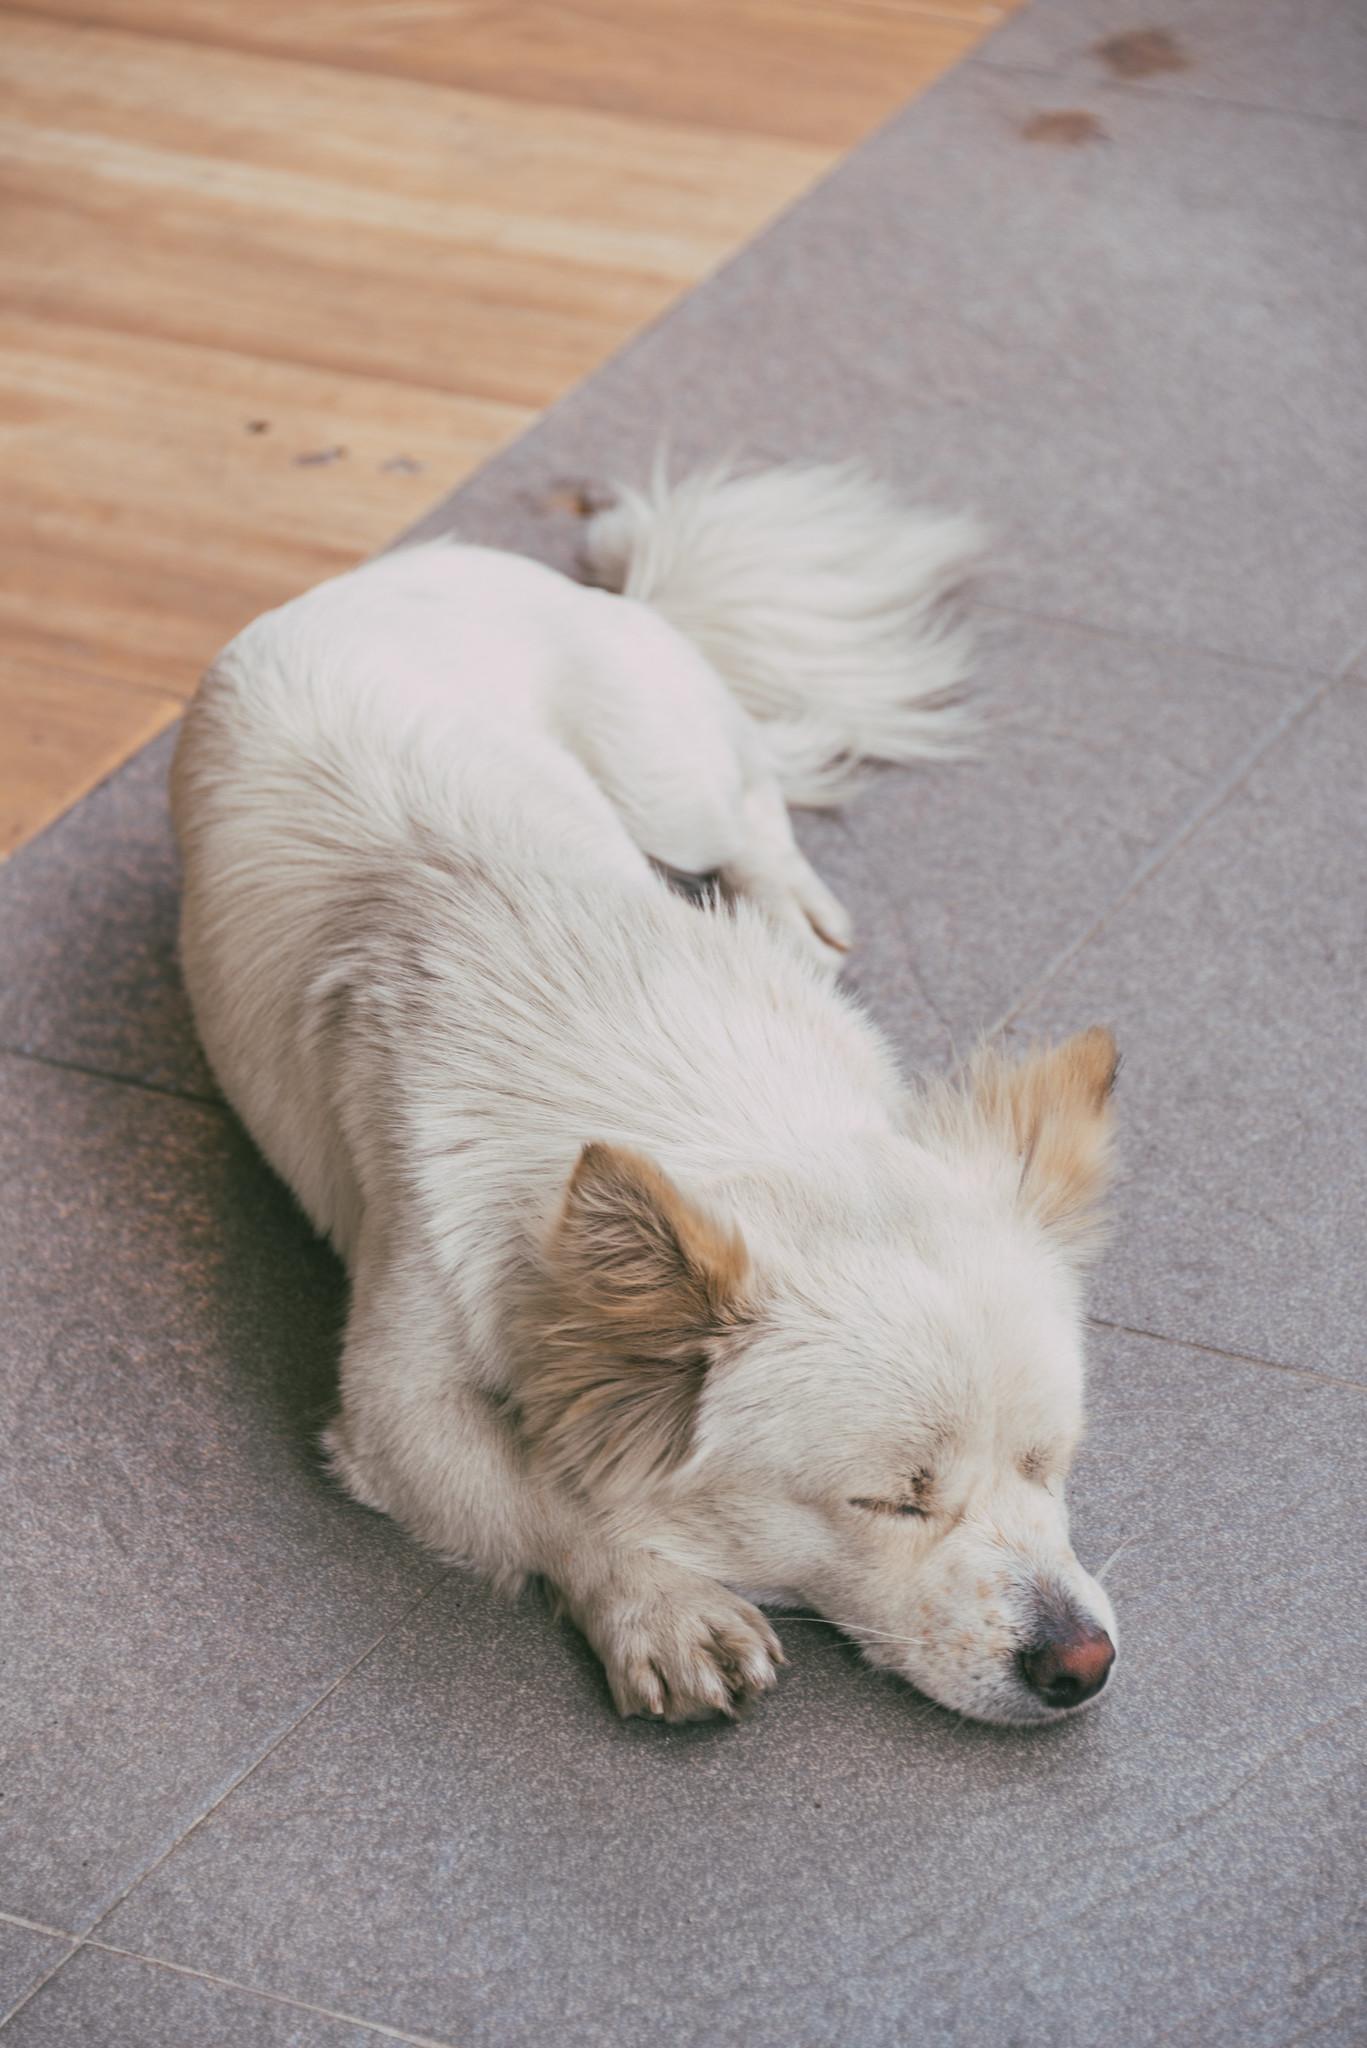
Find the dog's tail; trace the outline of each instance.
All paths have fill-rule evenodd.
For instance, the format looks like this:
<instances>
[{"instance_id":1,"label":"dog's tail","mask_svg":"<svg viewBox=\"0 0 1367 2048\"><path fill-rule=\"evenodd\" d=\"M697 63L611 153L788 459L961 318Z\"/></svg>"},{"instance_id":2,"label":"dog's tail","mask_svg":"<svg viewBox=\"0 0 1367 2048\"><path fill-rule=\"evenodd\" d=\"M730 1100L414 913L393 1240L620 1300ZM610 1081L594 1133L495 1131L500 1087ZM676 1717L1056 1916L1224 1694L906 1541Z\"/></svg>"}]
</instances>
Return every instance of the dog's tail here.
<instances>
[{"instance_id":1,"label":"dog's tail","mask_svg":"<svg viewBox=\"0 0 1367 2048\"><path fill-rule=\"evenodd\" d=\"M648 603L701 648L747 711L762 725L785 797L796 804L829 805L847 794L862 760L905 761L960 752L970 723L960 697L970 658L966 630L945 622L940 605L982 543L972 519L914 512L860 463L794 464L748 474L723 464L671 484L661 459L644 489L624 488L588 524L585 551L590 574L604 586Z\"/></svg>"}]
</instances>

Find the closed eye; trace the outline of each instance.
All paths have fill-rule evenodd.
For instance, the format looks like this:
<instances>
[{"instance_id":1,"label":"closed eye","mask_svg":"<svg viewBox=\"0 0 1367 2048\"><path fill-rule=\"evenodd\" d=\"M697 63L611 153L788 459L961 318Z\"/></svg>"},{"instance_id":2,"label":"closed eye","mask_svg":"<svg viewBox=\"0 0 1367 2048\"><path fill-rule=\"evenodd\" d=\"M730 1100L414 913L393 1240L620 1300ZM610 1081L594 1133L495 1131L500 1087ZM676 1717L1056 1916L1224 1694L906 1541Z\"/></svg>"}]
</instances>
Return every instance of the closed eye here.
<instances>
[{"instance_id":1,"label":"closed eye","mask_svg":"<svg viewBox=\"0 0 1367 2048\"><path fill-rule=\"evenodd\" d=\"M850 1500L849 1505L866 1511L903 1518L929 1519L929 1510L919 1502L914 1500L898 1501L864 1497L855 1497Z\"/></svg>"}]
</instances>

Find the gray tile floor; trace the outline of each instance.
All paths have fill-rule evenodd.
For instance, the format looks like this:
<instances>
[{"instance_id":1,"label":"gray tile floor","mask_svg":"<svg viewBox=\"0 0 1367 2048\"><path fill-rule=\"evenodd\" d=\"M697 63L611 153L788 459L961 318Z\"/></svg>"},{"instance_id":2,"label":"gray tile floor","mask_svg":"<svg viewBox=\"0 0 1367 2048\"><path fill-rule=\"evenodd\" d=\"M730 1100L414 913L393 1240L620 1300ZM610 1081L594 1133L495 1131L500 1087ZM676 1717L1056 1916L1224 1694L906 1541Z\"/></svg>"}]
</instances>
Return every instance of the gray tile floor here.
<instances>
[{"instance_id":1,"label":"gray tile floor","mask_svg":"<svg viewBox=\"0 0 1367 2048\"><path fill-rule=\"evenodd\" d=\"M433 518L565 560L575 544L556 481L642 467L663 424L680 452L867 453L924 495L986 514L998 541L977 605L994 722L980 763L880 778L842 818L807 823L807 845L861 917L857 983L909 1058L939 1064L988 1024L1025 1034L1108 1019L1124 1040L1127 1175L1116 1242L1096 1287L1091 1440L1075 1487L1079 1546L1113 1565L1125 1660L1112 1697L1078 1725L1023 1735L970 1727L865 1671L826 1627L794 1617L780 1693L741 1731L619 1725L577 1639L531 1605L508 1609L327 1489L309 1449L329 1396L341 1281L215 1097L174 978L174 885L158 744L0 873L0 1450L6 1571L0 1576L0 2001L6 2044L340 2048L397 2038L467 2048L873 2044L1350 2043L1367 2034L1362 1856L1367 1168L1367 356L1367 29L1353 0L1192 0L1162 23L1083 0L1040 1ZM1168 26L1184 66L1124 80L1091 47L1116 30ZM1092 141L1028 141L1039 113L1089 114Z\"/></svg>"}]
</instances>

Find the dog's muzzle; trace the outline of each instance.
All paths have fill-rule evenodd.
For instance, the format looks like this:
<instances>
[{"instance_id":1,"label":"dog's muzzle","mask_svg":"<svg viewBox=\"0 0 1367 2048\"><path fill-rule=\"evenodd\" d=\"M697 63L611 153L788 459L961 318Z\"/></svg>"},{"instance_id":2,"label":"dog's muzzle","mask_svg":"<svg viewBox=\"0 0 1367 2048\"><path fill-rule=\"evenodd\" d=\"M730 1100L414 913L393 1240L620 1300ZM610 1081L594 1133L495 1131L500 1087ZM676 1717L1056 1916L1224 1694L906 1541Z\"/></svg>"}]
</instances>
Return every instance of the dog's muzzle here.
<instances>
[{"instance_id":1,"label":"dog's muzzle","mask_svg":"<svg viewBox=\"0 0 1367 2048\"><path fill-rule=\"evenodd\" d=\"M1046 1705L1056 1711L1076 1707L1098 1694L1105 1685L1115 1658L1115 1646L1106 1629L1078 1617L1070 1617L1065 1624L1050 1626L1017 1655L1017 1667L1025 1685Z\"/></svg>"}]
</instances>

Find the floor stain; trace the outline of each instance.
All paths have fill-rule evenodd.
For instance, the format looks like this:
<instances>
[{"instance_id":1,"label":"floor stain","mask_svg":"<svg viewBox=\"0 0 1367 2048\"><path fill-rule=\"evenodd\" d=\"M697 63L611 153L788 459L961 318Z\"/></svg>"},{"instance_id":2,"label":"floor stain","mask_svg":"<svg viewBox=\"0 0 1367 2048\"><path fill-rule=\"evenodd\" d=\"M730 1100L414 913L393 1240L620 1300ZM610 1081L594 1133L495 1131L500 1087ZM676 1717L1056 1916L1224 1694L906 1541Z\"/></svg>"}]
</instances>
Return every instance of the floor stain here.
<instances>
[{"instance_id":1,"label":"floor stain","mask_svg":"<svg viewBox=\"0 0 1367 2048\"><path fill-rule=\"evenodd\" d=\"M1134 79L1190 69L1190 61L1176 37L1167 29L1155 28L1119 33L1095 45L1093 53L1119 78Z\"/></svg>"},{"instance_id":2,"label":"floor stain","mask_svg":"<svg viewBox=\"0 0 1367 2048\"><path fill-rule=\"evenodd\" d=\"M550 511L568 513L577 518L587 518L604 509L613 502L613 494L607 487L593 481L578 479L561 479L556 482L540 501L542 508Z\"/></svg>"},{"instance_id":3,"label":"floor stain","mask_svg":"<svg viewBox=\"0 0 1367 2048\"><path fill-rule=\"evenodd\" d=\"M1075 147L1109 139L1106 131L1096 116L1083 109L1059 109L1037 113L1024 123L1020 132L1025 140L1058 146Z\"/></svg>"},{"instance_id":4,"label":"floor stain","mask_svg":"<svg viewBox=\"0 0 1367 2048\"><path fill-rule=\"evenodd\" d=\"M294 457L295 466L321 466L334 463L345 458L348 452L345 446L338 445L333 447L299 454Z\"/></svg>"}]
</instances>

